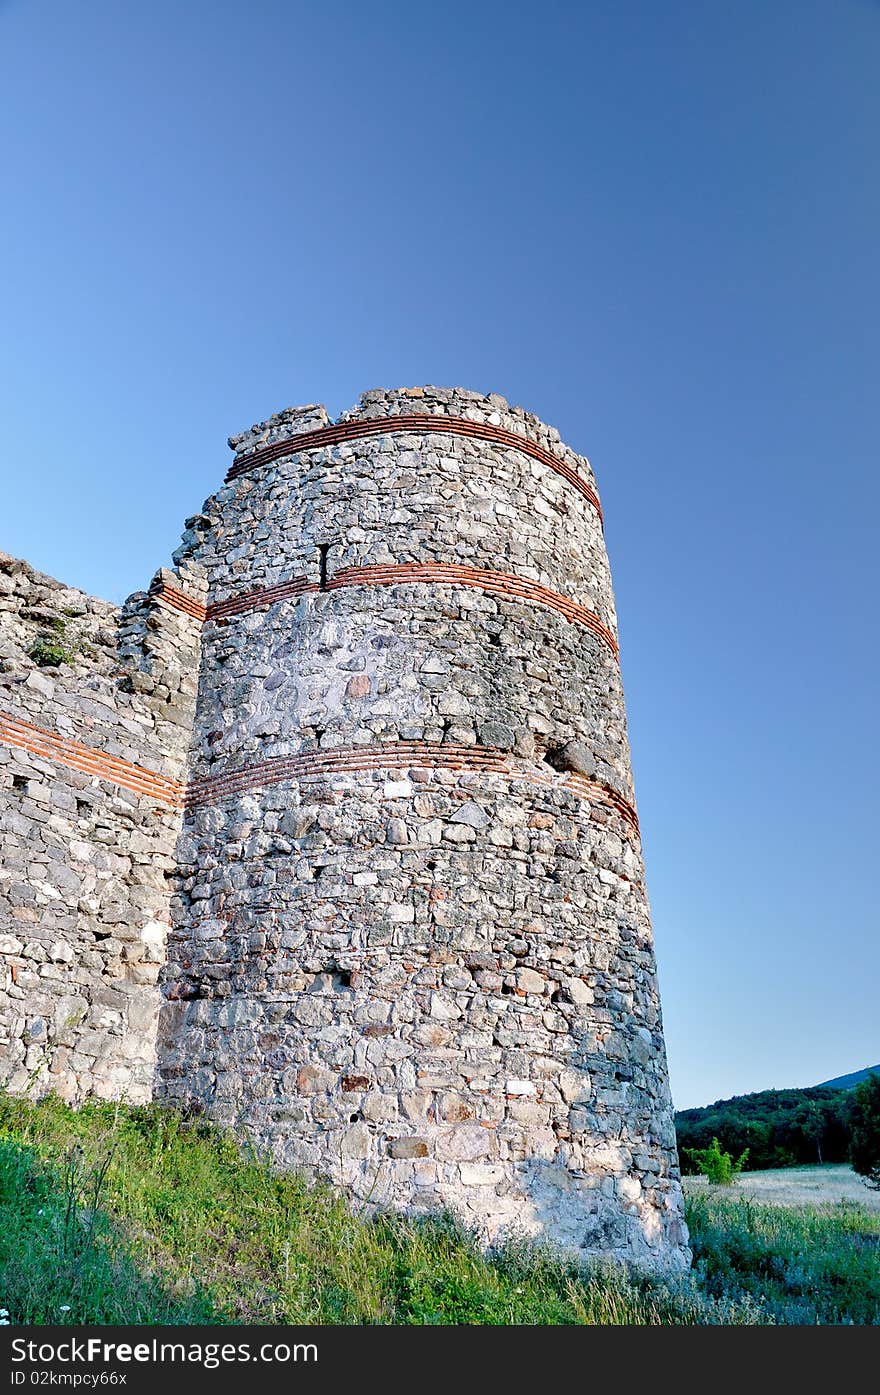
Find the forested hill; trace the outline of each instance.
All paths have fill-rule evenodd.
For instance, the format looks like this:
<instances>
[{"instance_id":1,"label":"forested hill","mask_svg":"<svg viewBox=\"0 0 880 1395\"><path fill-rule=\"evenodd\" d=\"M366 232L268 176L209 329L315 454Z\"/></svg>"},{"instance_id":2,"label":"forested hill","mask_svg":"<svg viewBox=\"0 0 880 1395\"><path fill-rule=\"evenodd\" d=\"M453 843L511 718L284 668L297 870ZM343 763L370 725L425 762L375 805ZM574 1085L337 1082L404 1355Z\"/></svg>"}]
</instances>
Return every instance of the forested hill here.
<instances>
[{"instance_id":1,"label":"forested hill","mask_svg":"<svg viewBox=\"0 0 880 1395\"><path fill-rule=\"evenodd\" d=\"M803 1089L770 1090L719 1101L707 1107L677 1112L675 1119L683 1172L695 1171L686 1150L707 1148L717 1136L722 1149L737 1157L748 1148L747 1169L759 1169L825 1162L843 1162L848 1161L853 1101L852 1091L829 1084Z\"/></svg>"},{"instance_id":2,"label":"forested hill","mask_svg":"<svg viewBox=\"0 0 880 1395\"><path fill-rule=\"evenodd\" d=\"M818 1088L851 1089L871 1074L880 1074L880 1064L821 1082Z\"/></svg>"}]
</instances>

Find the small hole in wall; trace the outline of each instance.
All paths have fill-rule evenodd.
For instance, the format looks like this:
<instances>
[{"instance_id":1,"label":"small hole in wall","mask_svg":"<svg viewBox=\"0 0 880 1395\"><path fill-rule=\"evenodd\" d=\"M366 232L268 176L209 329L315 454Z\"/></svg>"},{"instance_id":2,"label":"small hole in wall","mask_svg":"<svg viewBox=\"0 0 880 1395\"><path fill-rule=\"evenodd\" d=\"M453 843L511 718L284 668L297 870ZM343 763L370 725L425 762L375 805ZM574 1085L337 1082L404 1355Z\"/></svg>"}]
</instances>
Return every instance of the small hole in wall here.
<instances>
[{"instance_id":1,"label":"small hole in wall","mask_svg":"<svg viewBox=\"0 0 880 1395\"><path fill-rule=\"evenodd\" d=\"M29 790L29 781L27 777L19 775L13 775L12 780L12 785L13 789L21 792L27 794Z\"/></svg>"},{"instance_id":2,"label":"small hole in wall","mask_svg":"<svg viewBox=\"0 0 880 1395\"><path fill-rule=\"evenodd\" d=\"M357 1122L361 1119L361 1115L358 1111L349 1115L349 1123L353 1124Z\"/></svg>"},{"instance_id":3,"label":"small hole in wall","mask_svg":"<svg viewBox=\"0 0 880 1395\"><path fill-rule=\"evenodd\" d=\"M313 976L312 985L308 991L312 993L349 993L353 991L352 978L353 970L339 968L332 962Z\"/></svg>"},{"instance_id":4,"label":"small hole in wall","mask_svg":"<svg viewBox=\"0 0 880 1395\"><path fill-rule=\"evenodd\" d=\"M560 748L557 746L547 748L541 757L542 761L547 764L553 769L557 771L563 771L569 768L560 754Z\"/></svg>"},{"instance_id":5,"label":"small hole in wall","mask_svg":"<svg viewBox=\"0 0 880 1395\"><path fill-rule=\"evenodd\" d=\"M312 878L315 882L320 878L325 868L325 864L320 864L312 867Z\"/></svg>"},{"instance_id":6,"label":"small hole in wall","mask_svg":"<svg viewBox=\"0 0 880 1395\"><path fill-rule=\"evenodd\" d=\"M329 543L323 543L318 545L319 561L319 589L324 592L327 588L328 575L327 562L330 545Z\"/></svg>"}]
</instances>

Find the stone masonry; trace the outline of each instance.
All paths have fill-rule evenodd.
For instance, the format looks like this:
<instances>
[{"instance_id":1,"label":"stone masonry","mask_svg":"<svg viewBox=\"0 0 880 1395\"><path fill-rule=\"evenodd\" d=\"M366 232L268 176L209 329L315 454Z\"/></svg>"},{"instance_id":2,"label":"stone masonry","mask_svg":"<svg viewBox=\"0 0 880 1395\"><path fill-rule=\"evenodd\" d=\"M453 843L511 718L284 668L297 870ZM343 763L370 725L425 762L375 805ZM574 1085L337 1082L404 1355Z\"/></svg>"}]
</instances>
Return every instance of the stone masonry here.
<instances>
[{"instance_id":1,"label":"stone masonry","mask_svg":"<svg viewBox=\"0 0 880 1395\"><path fill-rule=\"evenodd\" d=\"M7 1089L173 1101L248 1134L277 1164L328 1177L369 1205L456 1212L488 1242L526 1232L585 1255L607 1254L661 1270L689 1262L619 667L616 620L598 496L590 467L539 420L495 395L424 388L367 394L334 424L321 406L290 409L229 441L236 455L225 484L189 522L174 563L119 611L0 558L0 944L8 974L0 1012Z\"/></svg>"}]
</instances>

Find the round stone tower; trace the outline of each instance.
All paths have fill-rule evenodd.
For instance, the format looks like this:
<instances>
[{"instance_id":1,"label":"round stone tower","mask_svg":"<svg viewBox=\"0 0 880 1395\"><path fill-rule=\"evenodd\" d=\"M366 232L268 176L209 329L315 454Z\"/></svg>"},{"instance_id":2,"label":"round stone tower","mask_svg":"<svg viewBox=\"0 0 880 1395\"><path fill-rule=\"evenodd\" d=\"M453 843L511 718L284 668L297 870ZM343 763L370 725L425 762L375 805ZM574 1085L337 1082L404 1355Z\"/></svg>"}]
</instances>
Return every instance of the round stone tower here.
<instances>
[{"instance_id":1,"label":"round stone tower","mask_svg":"<svg viewBox=\"0 0 880 1395\"><path fill-rule=\"evenodd\" d=\"M489 1240L527 1231L583 1253L619 1255L656 1268L682 1267L688 1259L652 941L634 803L612 593L598 496L590 465L538 419L498 397L430 387L368 394L335 424L319 406L288 410L230 441L236 455L225 486L189 524L178 555L203 568L209 587L175 922L168 951L160 1056L163 1094L247 1131L279 1164L325 1175L372 1204L423 1210L450 1207Z\"/></svg>"}]
</instances>

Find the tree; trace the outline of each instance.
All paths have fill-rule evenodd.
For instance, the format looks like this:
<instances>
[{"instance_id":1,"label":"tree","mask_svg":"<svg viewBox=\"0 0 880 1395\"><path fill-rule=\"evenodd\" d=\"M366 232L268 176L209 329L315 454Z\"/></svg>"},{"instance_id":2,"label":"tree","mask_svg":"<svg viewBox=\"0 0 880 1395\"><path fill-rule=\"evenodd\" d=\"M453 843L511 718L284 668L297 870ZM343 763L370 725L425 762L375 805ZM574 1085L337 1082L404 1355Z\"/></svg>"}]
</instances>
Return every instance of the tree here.
<instances>
[{"instance_id":1,"label":"tree","mask_svg":"<svg viewBox=\"0 0 880 1395\"><path fill-rule=\"evenodd\" d=\"M853 1090L828 1087L814 1087L803 1090L766 1091L719 1101L705 1108L679 1112L675 1117L680 1155L684 1169L691 1172L698 1170L688 1155L688 1149L706 1151L713 1137L718 1137L721 1151L727 1150L735 1157L748 1147L748 1169L755 1170L819 1162L848 1162L850 1154L850 1119Z\"/></svg>"},{"instance_id":2,"label":"tree","mask_svg":"<svg viewBox=\"0 0 880 1395\"><path fill-rule=\"evenodd\" d=\"M851 1139L851 1159L854 1170L864 1178L868 1186L880 1189L880 1075L873 1073L856 1086Z\"/></svg>"},{"instance_id":3,"label":"tree","mask_svg":"<svg viewBox=\"0 0 880 1395\"><path fill-rule=\"evenodd\" d=\"M805 1139L815 1147L819 1164L823 1164L822 1143L826 1125L826 1114L822 1107L813 1099L805 1099L795 1115L795 1124L799 1128Z\"/></svg>"},{"instance_id":4,"label":"tree","mask_svg":"<svg viewBox=\"0 0 880 1395\"><path fill-rule=\"evenodd\" d=\"M714 1136L710 1146L705 1149L687 1149L686 1151L700 1172L704 1174L710 1182L719 1185L731 1185L743 1167L748 1157L748 1148L734 1161L729 1152L722 1152L718 1138Z\"/></svg>"}]
</instances>

